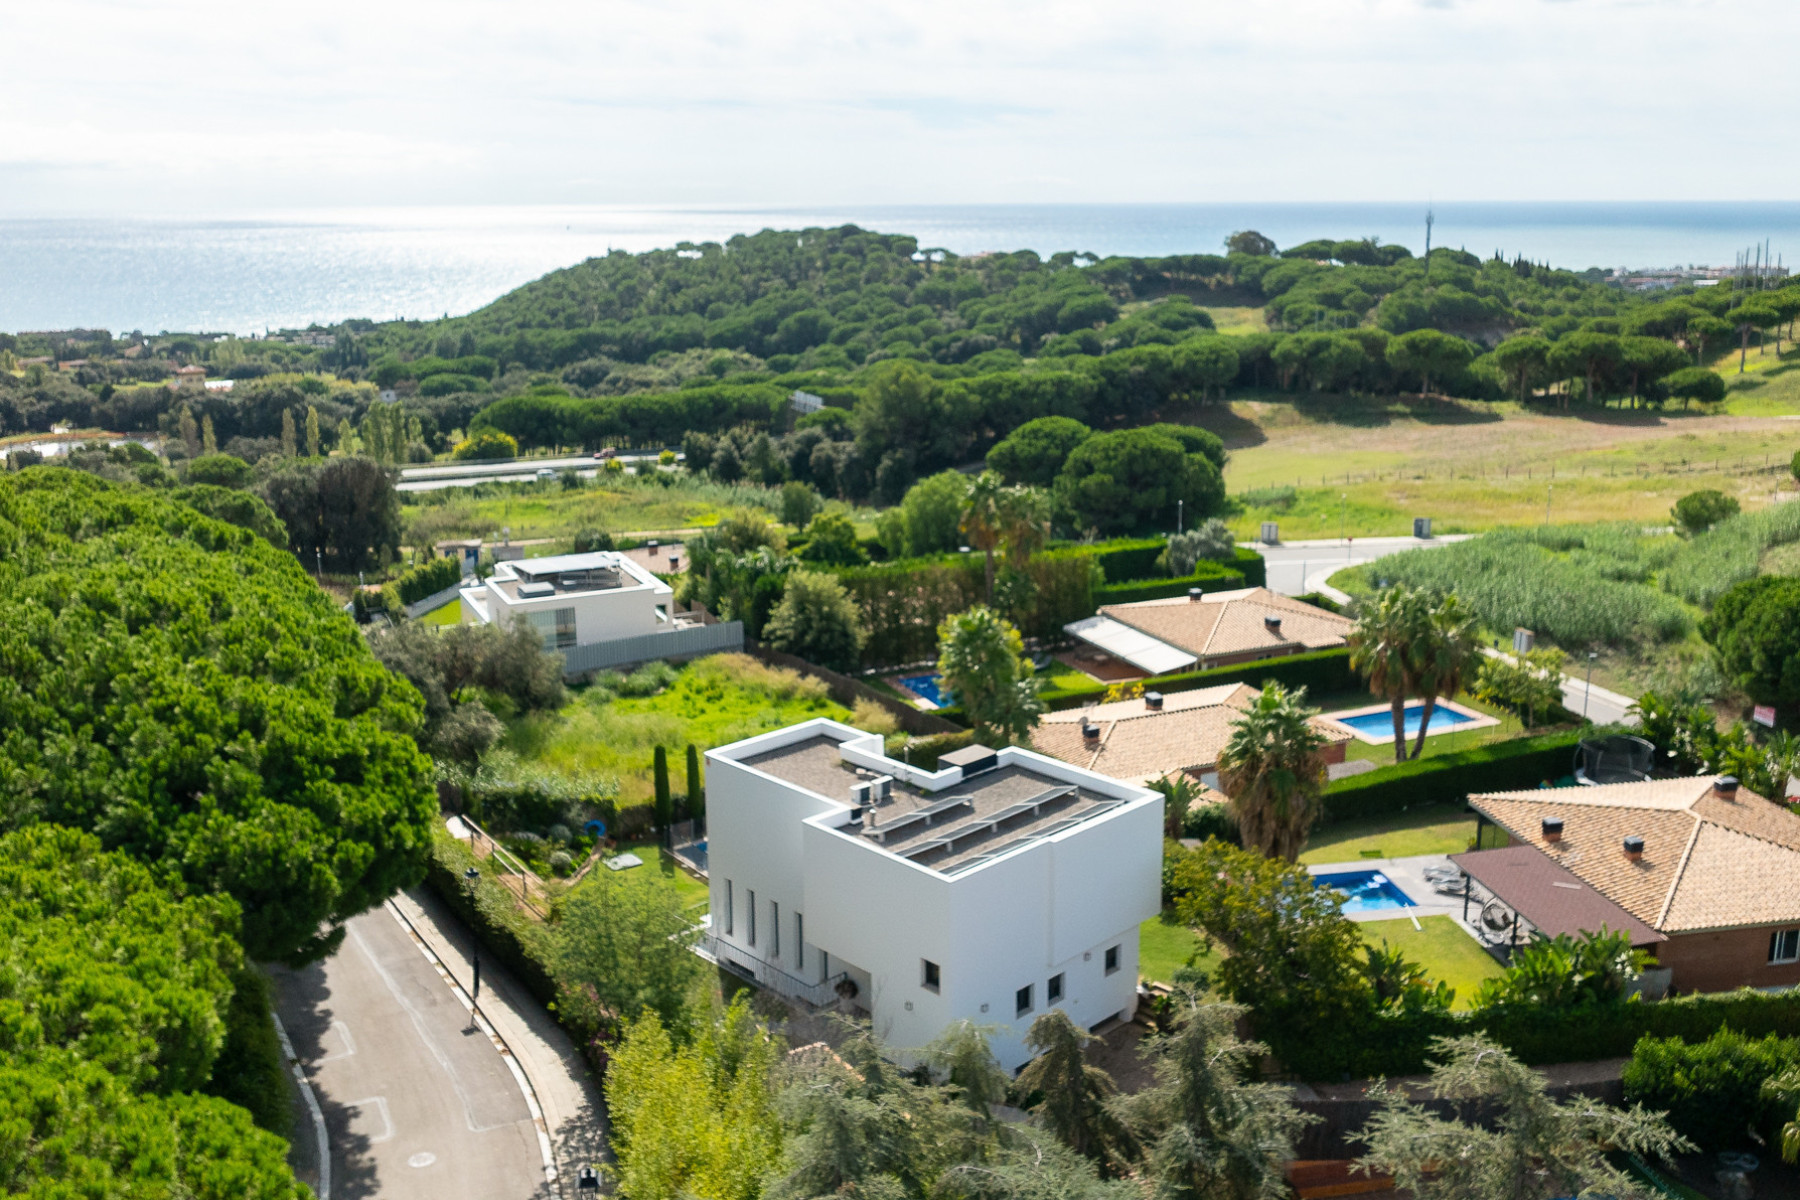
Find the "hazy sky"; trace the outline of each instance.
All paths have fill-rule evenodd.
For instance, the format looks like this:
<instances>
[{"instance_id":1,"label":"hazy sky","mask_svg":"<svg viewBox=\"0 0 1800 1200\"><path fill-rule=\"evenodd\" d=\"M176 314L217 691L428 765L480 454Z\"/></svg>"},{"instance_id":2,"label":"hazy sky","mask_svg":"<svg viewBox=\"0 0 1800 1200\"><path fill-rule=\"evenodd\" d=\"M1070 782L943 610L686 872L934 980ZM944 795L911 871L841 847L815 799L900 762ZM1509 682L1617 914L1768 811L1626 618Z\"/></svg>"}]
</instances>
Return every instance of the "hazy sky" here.
<instances>
[{"instance_id":1,"label":"hazy sky","mask_svg":"<svg viewBox=\"0 0 1800 1200\"><path fill-rule=\"evenodd\" d=\"M1800 166L1776 117L1793 110L1800 84L1778 61L1800 28L1793 0L1103 0L716 3L692 0L488 3L321 0L282 5L204 0L0 0L7 54L0 75L0 213L154 212L423 203L733 204L1473 199L1780 199L1800 197Z\"/></svg>"}]
</instances>

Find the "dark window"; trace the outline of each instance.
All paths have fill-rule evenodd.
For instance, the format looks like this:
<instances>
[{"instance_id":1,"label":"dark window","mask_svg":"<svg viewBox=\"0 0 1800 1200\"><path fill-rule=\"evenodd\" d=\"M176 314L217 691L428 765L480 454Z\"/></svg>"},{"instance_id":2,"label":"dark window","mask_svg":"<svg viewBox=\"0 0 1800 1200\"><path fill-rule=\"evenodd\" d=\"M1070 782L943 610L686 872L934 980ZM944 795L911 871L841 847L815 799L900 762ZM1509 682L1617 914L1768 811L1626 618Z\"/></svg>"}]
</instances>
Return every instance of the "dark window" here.
<instances>
[{"instance_id":1,"label":"dark window","mask_svg":"<svg viewBox=\"0 0 1800 1200\"><path fill-rule=\"evenodd\" d=\"M1782 964L1800 961L1800 929L1775 931L1771 936L1769 960L1771 964Z\"/></svg>"},{"instance_id":2,"label":"dark window","mask_svg":"<svg viewBox=\"0 0 1800 1200\"><path fill-rule=\"evenodd\" d=\"M1032 997L1033 989L1030 984L1017 990L1015 998L1016 1016L1021 1016L1031 1011L1033 1006Z\"/></svg>"},{"instance_id":3,"label":"dark window","mask_svg":"<svg viewBox=\"0 0 1800 1200\"><path fill-rule=\"evenodd\" d=\"M770 953L772 958L780 959L780 918L778 902L772 902L771 909L771 938Z\"/></svg>"},{"instance_id":4,"label":"dark window","mask_svg":"<svg viewBox=\"0 0 1800 1200\"><path fill-rule=\"evenodd\" d=\"M803 915L796 911L795 916L796 929L795 933L796 955L796 969L804 969L804 951L805 947Z\"/></svg>"},{"instance_id":5,"label":"dark window","mask_svg":"<svg viewBox=\"0 0 1800 1200\"><path fill-rule=\"evenodd\" d=\"M748 945L756 946L757 936L757 919L756 896L754 890L747 889Z\"/></svg>"},{"instance_id":6,"label":"dark window","mask_svg":"<svg viewBox=\"0 0 1800 1200\"><path fill-rule=\"evenodd\" d=\"M732 881L728 879L725 882L725 933L731 936L734 932L734 917L733 888Z\"/></svg>"},{"instance_id":7,"label":"dark window","mask_svg":"<svg viewBox=\"0 0 1800 1200\"><path fill-rule=\"evenodd\" d=\"M562 649L574 646L577 640L575 609L571 607L547 611L539 610L528 614L529 621L543 639L546 648Z\"/></svg>"},{"instance_id":8,"label":"dark window","mask_svg":"<svg viewBox=\"0 0 1800 1200\"><path fill-rule=\"evenodd\" d=\"M922 987L937 993L941 986L940 969L938 964L929 960L922 960Z\"/></svg>"},{"instance_id":9,"label":"dark window","mask_svg":"<svg viewBox=\"0 0 1800 1200\"><path fill-rule=\"evenodd\" d=\"M1046 1003L1053 1005L1061 1001L1063 994L1064 976L1059 973L1048 980L1046 990Z\"/></svg>"},{"instance_id":10,"label":"dark window","mask_svg":"<svg viewBox=\"0 0 1800 1200\"><path fill-rule=\"evenodd\" d=\"M1105 974L1109 975L1119 971L1121 959L1120 947L1115 946L1107 949L1104 955Z\"/></svg>"}]
</instances>

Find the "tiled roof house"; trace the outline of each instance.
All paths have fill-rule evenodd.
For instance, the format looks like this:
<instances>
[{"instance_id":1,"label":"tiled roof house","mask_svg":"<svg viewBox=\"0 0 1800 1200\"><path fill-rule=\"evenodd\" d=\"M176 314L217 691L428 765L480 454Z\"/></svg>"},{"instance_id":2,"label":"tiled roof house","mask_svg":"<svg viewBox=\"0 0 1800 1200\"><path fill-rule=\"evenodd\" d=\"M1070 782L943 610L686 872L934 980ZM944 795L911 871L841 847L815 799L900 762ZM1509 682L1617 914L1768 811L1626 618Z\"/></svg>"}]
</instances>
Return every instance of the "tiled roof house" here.
<instances>
[{"instance_id":1,"label":"tiled roof house","mask_svg":"<svg viewBox=\"0 0 1800 1200\"><path fill-rule=\"evenodd\" d=\"M1103 606L1095 616L1064 627L1073 636L1151 675L1181 670L1209 668L1343 646L1353 623L1350 619L1262 587L1204 594Z\"/></svg>"}]
</instances>

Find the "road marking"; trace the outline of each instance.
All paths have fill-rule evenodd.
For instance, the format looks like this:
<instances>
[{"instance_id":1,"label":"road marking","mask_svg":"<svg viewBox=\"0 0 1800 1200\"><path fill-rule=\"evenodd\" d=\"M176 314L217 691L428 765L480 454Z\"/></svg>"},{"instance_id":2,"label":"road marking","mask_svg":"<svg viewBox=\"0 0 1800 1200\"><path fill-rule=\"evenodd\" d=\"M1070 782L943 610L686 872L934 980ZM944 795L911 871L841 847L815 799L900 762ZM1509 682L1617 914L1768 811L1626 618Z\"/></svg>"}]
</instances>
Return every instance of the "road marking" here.
<instances>
[{"instance_id":1,"label":"road marking","mask_svg":"<svg viewBox=\"0 0 1800 1200\"><path fill-rule=\"evenodd\" d=\"M271 1009L271 1015L281 1048L302 1093L313 1125L319 1161L319 1180L315 1191L317 1200L330 1200L331 1183L330 1170L330 1148L326 1126L315 1093L305 1072L295 1053L290 1039L278 1015Z\"/></svg>"},{"instance_id":2,"label":"road marking","mask_svg":"<svg viewBox=\"0 0 1800 1200\"><path fill-rule=\"evenodd\" d=\"M317 1060L317 1065L355 1055L357 1052L354 1040L351 1035L348 1027L343 1021L335 1020L330 1023L330 1029L338 1034L344 1046L342 1050L323 1056Z\"/></svg>"},{"instance_id":3,"label":"road marking","mask_svg":"<svg viewBox=\"0 0 1800 1200\"><path fill-rule=\"evenodd\" d=\"M382 1116L383 1132L378 1136L370 1136L368 1140L372 1143L379 1143L392 1139L395 1131L386 1099L380 1095L348 1103L350 1108L361 1108L372 1105Z\"/></svg>"},{"instance_id":4,"label":"road marking","mask_svg":"<svg viewBox=\"0 0 1800 1200\"><path fill-rule=\"evenodd\" d=\"M421 1039L442 1068L464 1109L466 1126L470 1132L478 1133L513 1125L515 1121L505 1121L489 1125L478 1125L474 1116L472 1100L449 1057L442 1051L430 1033L426 1022L403 990L376 958L354 925L348 925L351 938L380 977L395 1000L407 1013Z\"/></svg>"},{"instance_id":5,"label":"road marking","mask_svg":"<svg viewBox=\"0 0 1800 1200\"><path fill-rule=\"evenodd\" d=\"M393 900L386 901L387 908L466 1009L470 1011L472 1020L489 1038L509 1068L522 1093L535 1127L546 1180L558 1196L562 1194L558 1172L545 1118L532 1086L516 1057L496 1029L475 1007L467 994L443 962Z\"/></svg>"},{"instance_id":6,"label":"road marking","mask_svg":"<svg viewBox=\"0 0 1800 1200\"><path fill-rule=\"evenodd\" d=\"M422 1168L432 1165L436 1160L436 1156L429 1152L421 1152L411 1156L407 1161L409 1166L415 1168Z\"/></svg>"}]
</instances>

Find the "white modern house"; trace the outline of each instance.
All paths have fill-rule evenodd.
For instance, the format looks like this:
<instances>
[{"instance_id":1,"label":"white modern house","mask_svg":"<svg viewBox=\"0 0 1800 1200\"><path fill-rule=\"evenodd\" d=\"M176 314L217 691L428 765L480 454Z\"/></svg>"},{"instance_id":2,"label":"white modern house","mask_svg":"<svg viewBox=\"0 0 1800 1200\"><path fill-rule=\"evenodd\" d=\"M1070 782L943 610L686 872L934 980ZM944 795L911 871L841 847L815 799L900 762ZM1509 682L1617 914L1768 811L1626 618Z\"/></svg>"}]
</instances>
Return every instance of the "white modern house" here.
<instances>
[{"instance_id":1,"label":"white modern house","mask_svg":"<svg viewBox=\"0 0 1800 1200\"><path fill-rule=\"evenodd\" d=\"M497 563L493 575L460 592L462 622L510 624L522 616L543 634L546 648L561 649L674 629L672 588L620 552L595 552L519 559Z\"/></svg>"},{"instance_id":2,"label":"white modern house","mask_svg":"<svg viewBox=\"0 0 1800 1200\"><path fill-rule=\"evenodd\" d=\"M900 1054L925 1045L958 1018L997 1027L992 1050L1009 1071L1030 1061L1023 1037L1035 1017L1056 1007L1089 1028L1135 1012L1139 925L1160 911L1163 799L1155 792L1023 749L973 747L945 757L933 773L885 757L882 737L820 718L707 752L710 929L702 945L724 964L776 991L821 1003L846 1001L870 1015L875 1031Z\"/></svg>"}]
</instances>

